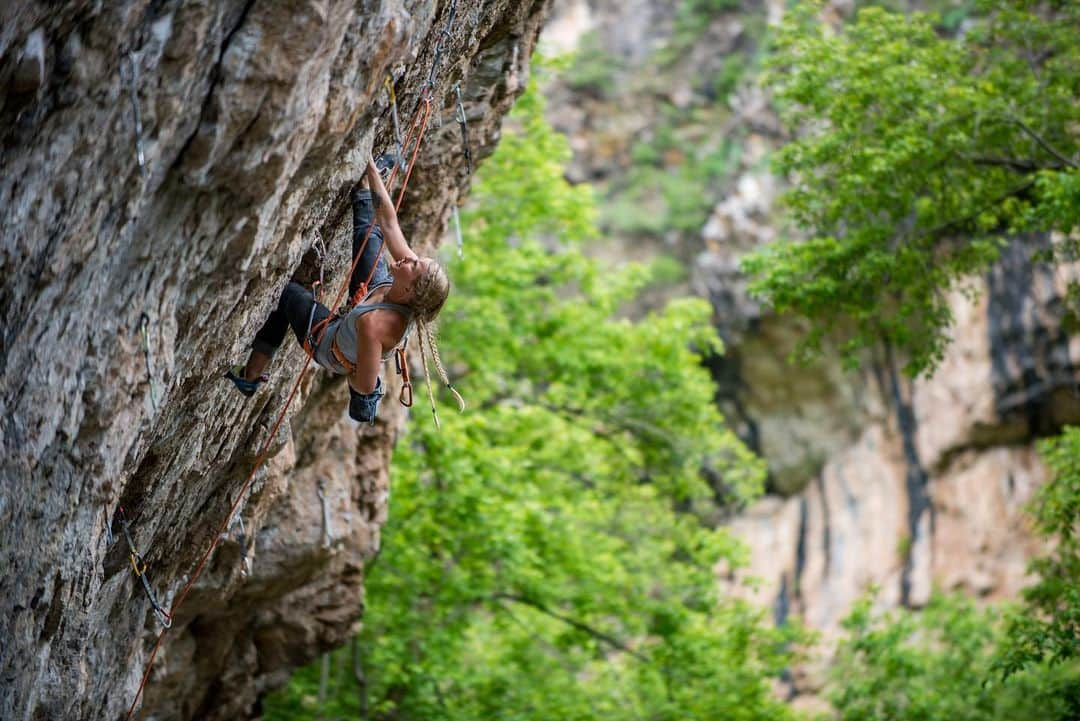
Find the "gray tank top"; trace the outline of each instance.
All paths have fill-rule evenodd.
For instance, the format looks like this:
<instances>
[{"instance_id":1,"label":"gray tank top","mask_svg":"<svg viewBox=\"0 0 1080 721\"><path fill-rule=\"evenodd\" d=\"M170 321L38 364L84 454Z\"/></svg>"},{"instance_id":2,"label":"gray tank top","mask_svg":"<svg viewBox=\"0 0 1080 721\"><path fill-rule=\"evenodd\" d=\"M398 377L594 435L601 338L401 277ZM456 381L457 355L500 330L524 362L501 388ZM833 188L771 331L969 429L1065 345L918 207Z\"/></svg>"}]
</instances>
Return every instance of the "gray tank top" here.
<instances>
[{"instance_id":1,"label":"gray tank top","mask_svg":"<svg viewBox=\"0 0 1080 721\"><path fill-rule=\"evenodd\" d=\"M373 288L364 299L358 304L344 317L329 324L315 354L315 360L323 367L336 374L343 375L347 374L347 369L341 365L330 349L336 337L339 349L346 357L354 361L358 356L357 318L374 310L383 309L394 310L407 318L407 325L398 344L408 339L414 324L410 307L394 303L383 302L365 303L366 299L378 288ZM384 361L392 357L392 350L381 355Z\"/></svg>"}]
</instances>

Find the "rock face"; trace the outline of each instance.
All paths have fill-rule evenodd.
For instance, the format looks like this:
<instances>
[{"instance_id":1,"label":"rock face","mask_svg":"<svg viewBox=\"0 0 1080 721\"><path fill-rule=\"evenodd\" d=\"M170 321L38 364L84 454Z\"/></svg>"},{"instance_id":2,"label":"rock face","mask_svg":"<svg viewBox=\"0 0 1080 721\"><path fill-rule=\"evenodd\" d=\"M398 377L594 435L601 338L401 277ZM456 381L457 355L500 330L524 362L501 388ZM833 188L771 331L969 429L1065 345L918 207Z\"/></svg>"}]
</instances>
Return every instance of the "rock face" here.
<instances>
[{"instance_id":1,"label":"rock face","mask_svg":"<svg viewBox=\"0 0 1080 721\"><path fill-rule=\"evenodd\" d=\"M274 361L271 383L247 400L220 378L224 367L239 360L291 274L315 275L315 246L325 244L328 287L336 288L348 266L348 195L371 149L388 149L392 136L384 78L392 76L404 124L412 117L429 77L432 117L401 213L407 237L430 251L469 180L453 114L456 82L464 94L474 161L492 151L501 118L521 88L547 2L502 0L258 2L74 2L53 6L15 1L0 8L0 226L3 232L0 357L0 546L7 580L0 591L0 719L113 719L125 716L160 628L128 559L115 517L122 505L160 603L170 609L227 515L306 358L291 340ZM359 428L346 419L343 381L309 371L237 515L166 632L141 703L140 717L159 719L242 719L257 713L258 697L321 652L344 641L360 622L364 561L377 551L389 492L389 460L405 412L385 402L377 425Z\"/></svg>"},{"instance_id":2,"label":"rock face","mask_svg":"<svg viewBox=\"0 0 1080 721\"><path fill-rule=\"evenodd\" d=\"M1049 270L1031 260L1046 238L1014 238L996 267L975 285L977 300L958 294L954 301L955 339L937 374L912 384L896 370L899 362L882 349L859 374L846 371L833 361L802 368L786 361L803 330L797 321L776 317L749 297L739 258L780 235L776 201L783 183L768 172L768 154L784 138L765 93L748 75L725 98L710 96L712 72L723 72L726 57L752 52L761 36L750 29L781 18L783 3L753 3L714 16L681 40L669 3L618 3L607 0L559 0L551 22L556 47L599 42L608 64L577 65L588 84L561 83L551 90L553 122L575 140L574 176L599 182L611 203L625 175L643 172L633 147L655 127L665 125L678 138L731 133L742 148L701 227L680 235L616 237L617 256L663 254L676 244L690 266L690 289L711 302L728 353L708 361L719 387L717 399L734 429L769 462L771 494L733 520L730 528L750 545L751 566L739 575L761 581L749 594L773 612L777 622L796 614L829 636L857 598L876 585L882 606L921 606L935 587L996 599L1012 597L1025 582L1025 565L1034 548L1021 508L1047 476L1033 441L1080 420L1080 394L1076 393L1080 344L1062 329L1065 284L1076 269ZM687 158L644 158L646 173L679 173ZM631 127L614 117L629 106L642 112ZM831 3L833 16L851 11L847 3ZM607 68L606 86L596 84L597 67ZM644 48L660 54L643 60L634 53ZM704 116L714 124L696 129Z\"/></svg>"},{"instance_id":3,"label":"rock face","mask_svg":"<svg viewBox=\"0 0 1080 721\"><path fill-rule=\"evenodd\" d=\"M935 588L989 600L1012 599L1027 582L1026 563L1040 548L1031 535L1024 506L1049 476L1034 448L1034 439L1058 431L1063 424L1080 422L1080 396L1075 392L1080 344L1061 330L1065 273L1054 274L1029 263L1040 239L1016 239L986 279L977 302L958 295L953 302L957 323L954 340L939 371L931 378L905 384L889 367L879 367L879 382L867 383L867 398L858 416L864 424L853 440L828 455L805 489L788 497L768 496L732 522L732 530L751 546L751 562L738 577L759 579L748 595L771 610L777 623L794 614L832 638L855 601L874 587L880 607L920 607ZM797 686L804 691L820 683L820 664L812 664ZM802 410L796 397L792 403L796 414Z\"/></svg>"}]
</instances>

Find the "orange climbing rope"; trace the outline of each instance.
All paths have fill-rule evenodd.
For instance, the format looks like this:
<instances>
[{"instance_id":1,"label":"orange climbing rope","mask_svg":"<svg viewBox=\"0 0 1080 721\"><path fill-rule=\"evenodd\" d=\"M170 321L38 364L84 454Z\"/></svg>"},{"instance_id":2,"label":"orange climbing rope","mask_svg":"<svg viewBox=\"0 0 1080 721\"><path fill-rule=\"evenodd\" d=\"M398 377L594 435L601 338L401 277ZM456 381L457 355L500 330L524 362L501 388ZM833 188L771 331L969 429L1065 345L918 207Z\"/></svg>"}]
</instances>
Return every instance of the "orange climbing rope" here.
<instances>
[{"instance_id":1,"label":"orange climbing rope","mask_svg":"<svg viewBox=\"0 0 1080 721\"><path fill-rule=\"evenodd\" d=\"M314 348L305 344L306 360L281 411L261 447L251 471L208 548L167 613L163 614L167 623L159 633L149 658L137 691L126 716L126 721L130 721L149 677L156 655L177 611L200 576L223 534L227 531L230 522L255 477L256 473L268 456L270 445L276 435L313 359ZM400 208L426 129L431 110L431 78L425 85L404 146L408 147L414 131L418 128L410 159L395 206L395 211ZM349 281L365 248L375 224L371 222L359 251L355 256L334 300L333 306L337 306L346 293ZM392 186L399 164L395 163L387 184ZM365 290L372 277L376 263L359 290ZM380 256L385 245L385 238L378 249ZM325 321L322 326L320 333L325 330Z\"/></svg>"}]
</instances>

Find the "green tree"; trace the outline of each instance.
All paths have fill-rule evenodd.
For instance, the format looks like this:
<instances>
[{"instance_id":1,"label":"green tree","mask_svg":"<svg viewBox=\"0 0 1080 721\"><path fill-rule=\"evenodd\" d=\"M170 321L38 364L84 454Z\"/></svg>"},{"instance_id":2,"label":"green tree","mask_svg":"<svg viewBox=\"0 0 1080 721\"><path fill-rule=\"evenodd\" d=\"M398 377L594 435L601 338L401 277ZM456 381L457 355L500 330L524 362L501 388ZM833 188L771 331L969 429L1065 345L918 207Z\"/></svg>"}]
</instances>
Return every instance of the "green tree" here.
<instances>
[{"instance_id":1,"label":"green tree","mask_svg":"<svg viewBox=\"0 0 1080 721\"><path fill-rule=\"evenodd\" d=\"M1058 256L1075 258L1078 241L1073 233L1080 224L1080 5L1072 0L979 2L980 14L973 27L958 38L941 35L934 16L897 14L873 7L862 9L853 23L834 30L817 20L819 3L802 3L790 12L778 32L769 75L781 116L799 137L778 151L777 166L794 184L784 200L793 231L806 239L781 241L747 258L744 269L756 279L752 289L781 311L796 311L816 321L802 349L809 355L820 352L823 338L838 333L846 361L856 363L860 349L885 340L905 354L911 375L930 371L941 358L952 319L946 294L992 264L1009 232L1059 232Z\"/></svg>"},{"instance_id":2,"label":"green tree","mask_svg":"<svg viewBox=\"0 0 1080 721\"><path fill-rule=\"evenodd\" d=\"M699 352L720 350L706 303L684 299L633 323L618 312L650 275L646 267L604 271L578 249L595 234L591 192L562 179L569 147L543 120L541 95L533 89L518 102L498 149L479 172L465 213L465 258L450 264L456 288L443 319L441 337L451 371L471 407L464 415L443 414L441 432L421 420L411 425L393 462L391 511L378 559L367 568L364 628L360 640L370 716L389 719L691 719L782 720L792 715L771 693L770 681L792 660L787 648L799 633L767 627L760 611L718 594L716 563L739 564L745 550L708 521L716 512L713 490L701 478L703 464L720 469L736 503L760 493L765 469L723 425ZM310 670L267 704L267 720L289 717L312 707L315 672ZM337 699L340 709L356 709L360 702ZM334 690L355 699L356 685Z\"/></svg>"},{"instance_id":3,"label":"green tree","mask_svg":"<svg viewBox=\"0 0 1080 721\"><path fill-rule=\"evenodd\" d=\"M861 9L853 23L834 30L818 20L819 3L802 3L791 11L778 32L769 74L781 115L798 137L778 151L777 166L793 183L784 200L792 231L804 240L783 240L747 258L743 268L754 277L753 290L780 310L800 312L815 323L801 350L809 356L820 352L825 337L841 337L844 360L854 365L864 349L882 341L905 354L909 374L930 373L942 357L952 321L947 295L988 268L1012 233L1049 233L1054 245L1044 261L1076 260L1080 242L1080 3L1005 0L976 3L972 26L955 38L943 32L934 15L892 13L876 7ZM853 617L854 638L846 647L838 673L842 689L834 699L843 719L1011 718L998 707L1012 698L1020 709L1050 698L1060 705L1023 718L1063 718L1080 713L1075 662L1051 673L1040 664L1075 659L1080 637L1080 554L1076 539L1080 498L1080 435L1073 429L1040 447L1056 477L1040 494L1035 514L1037 528L1053 543L1054 551L1031 564L1039 581L1024 593L1024 606L1005 614L1004 626L955 604L937 605L922 618L908 617L875 626L864 608ZM1006 684L981 685L992 671L1009 678ZM1067 300L1074 316L1080 298L1074 285ZM949 667L970 669L963 679L952 680ZM1057 677L1072 693L1053 693ZM951 629L946 636L934 632L934 623Z\"/></svg>"},{"instance_id":4,"label":"green tree","mask_svg":"<svg viewBox=\"0 0 1080 721\"><path fill-rule=\"evenodd\" d=\"M972 601L958 596L937 596L920 612L900 611L884 616L873 614L871 600L863 600L844 624L849 634L840 644L835 665L831 670L828 696L840 721L1014 721L1018 719L1037 719L1041 721L1072 721L1080 710L1080 664L1053 667L1035 666L1012 677L1007 684L986 682L1002 632L999 611L976 608Z\"/></svg>"},{"instance_id":5,"label":"green tree","mask_svg":"<svg viewBox=\"0 0 1080 721\"><path fill-rule=\"evenodd\" d=\"M999 650L995 667L1006 677L1034 664L1045 661L1056 663L1080 657L1080 428L1070 427L1059 437L1041 442L1040 449L1054 475L1052 480L1040 490L1033 504L1033 514L1037 531L1052 543L1052 551L1033 560L1029 570L1039 579L1023 592L1025 607L1009 616L1007 634Z\"/></svg>"}]
</instances>

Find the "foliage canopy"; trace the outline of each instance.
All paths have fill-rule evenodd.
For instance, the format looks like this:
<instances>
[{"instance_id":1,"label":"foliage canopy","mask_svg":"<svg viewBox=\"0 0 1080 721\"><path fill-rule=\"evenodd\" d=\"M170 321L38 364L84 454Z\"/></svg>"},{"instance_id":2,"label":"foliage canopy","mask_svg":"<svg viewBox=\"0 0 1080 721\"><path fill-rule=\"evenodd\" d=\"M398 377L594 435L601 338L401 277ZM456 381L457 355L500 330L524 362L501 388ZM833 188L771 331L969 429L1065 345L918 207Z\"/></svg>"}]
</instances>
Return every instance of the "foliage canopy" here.
<instances>
[{"instance_id":1,"label":"foliage canopy","mask_svg":"<svg viewBox=\"0 0 1080 721\"><path fill-rule=\"evenodd\" d=\"M822 339L836 330L844 337L845 360L855 363L860 349L885 340L906 354L911 375L931 371L941 359L951 319L947 293L990 265L1009 233L1058 231L1065 238L1057 250L1068 258L1076 255L1077 239L1068 237L1080 224L1080 4L1066 1L1043 3L1008 0L978 4L984 15L961 37L949 38L936 31L934 15L892 13L874 6L860 10L855 21L836 30L818 20L818 3L803 3L789 12L778 34L768 76L783 120L799 134L779 151L776 166L794 182L785 199L790 222L806 240L779 242L746 259L744 267L755 279L754 290L781 311L794 310L817 321L803 348L810 355L820 351Z\"/></svg>"},{"instance_id":2,"label":"foliage canopy","mask_svg":"<svg viewBox=\"0 0 1080 721\"><path fill-rule=\"evenodd\" d=\"M1072 721L1080 711L1080 665L1054 667L1033 666L1009 679L1007 683L988 683L996 649L1003 636L1000 613L993 609L978 609L972 601L958 596L938 596L925 608L917 612L900 610L884 616L874 615L870 599L861 602L844 624L848 635L841 644L831 678L829 698L839 721L1012 721L1016 719L1038 719L1042 721Z\"/></svg>"}]
</instances>

